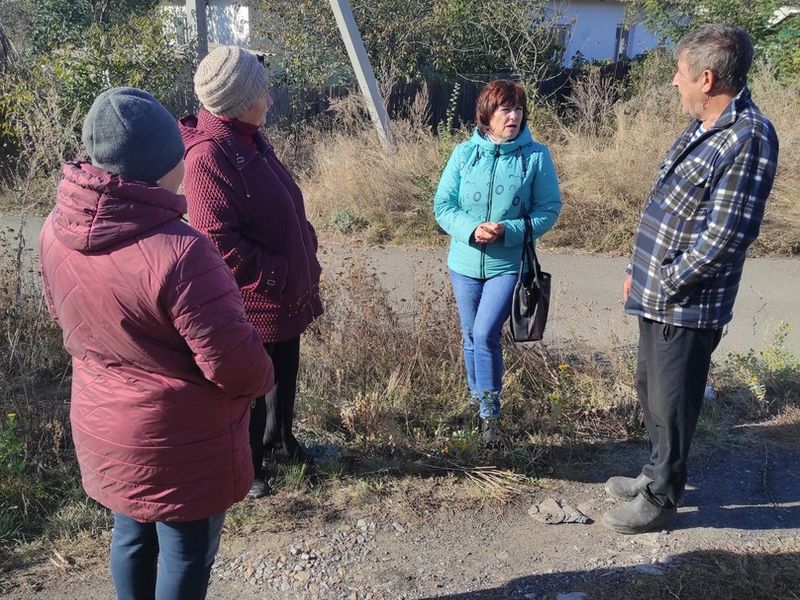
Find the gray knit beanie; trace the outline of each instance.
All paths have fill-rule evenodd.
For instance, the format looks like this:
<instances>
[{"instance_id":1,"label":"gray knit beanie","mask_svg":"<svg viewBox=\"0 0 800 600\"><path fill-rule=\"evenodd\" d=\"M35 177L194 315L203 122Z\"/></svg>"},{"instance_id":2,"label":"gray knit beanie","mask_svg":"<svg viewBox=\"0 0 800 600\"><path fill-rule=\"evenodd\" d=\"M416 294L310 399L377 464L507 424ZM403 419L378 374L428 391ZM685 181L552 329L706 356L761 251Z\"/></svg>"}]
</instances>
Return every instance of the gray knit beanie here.
<instances>
[{"instance_id":1,"label":"gray knit beanie","mask_svg":"<svg viewBox=\"0 0 800 600\"><path fill-rule=\"evenodd\" d=\"M267 71L253 52L234 46L218 46L201 61L194 76L194 86L197 97L205 108L213 114L227 118L237 118L247 111L261 92L267 89Z\"/></svg>"},{"instance_id":2,"label":"gray knit beanie","mask_svg":"<svg viewBox=\"0 0 800 600\"><path fill-rule=\"evenodd\" d=\"M82 131L82 141L93 165L108 172L118 174L128 179L151 183L155 183L177 165L183 157L184 148L175 118L150 94L137 88L119 87L104 91L95 99L84 121Z\"/></svg>"}]
</instances>

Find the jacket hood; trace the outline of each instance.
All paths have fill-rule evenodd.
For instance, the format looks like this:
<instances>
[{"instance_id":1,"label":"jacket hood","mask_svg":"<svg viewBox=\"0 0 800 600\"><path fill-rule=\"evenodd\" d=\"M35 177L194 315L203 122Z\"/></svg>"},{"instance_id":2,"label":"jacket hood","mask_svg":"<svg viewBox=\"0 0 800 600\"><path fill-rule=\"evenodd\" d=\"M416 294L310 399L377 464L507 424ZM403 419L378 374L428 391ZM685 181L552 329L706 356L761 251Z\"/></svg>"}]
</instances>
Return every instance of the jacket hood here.
<instances>
[{"instance_id":1,"label":"jacket hood","mask_svg":"<svg viewBox=\"0 0 800 600\"><path fill-rule=\"evenodd\" d=\"M484 136L476 126L476 128L470 141L483 150L487 150L493 152L497 149L499 149L500 154L507 154L516 152L520 149L534 142L532 135L527 124L523 124L517 137L504 143L498 144Z\"/></svg>"},{"instance_id":2,"label":"jacket hood","mask_svg":"<svg viewBox=\"0 0 800 600\"><path fill-rule=\"evenodd\" d=\"M151 229L171 220L180 218L186 211L186 202L184 197L157 186L129 180L93 166L87 162L66 163L62 169L63 178L59 183L55 208L51 214L55 237L69 248L84 252L97 251L141 235Z\"/></svg>"}]
</instances>

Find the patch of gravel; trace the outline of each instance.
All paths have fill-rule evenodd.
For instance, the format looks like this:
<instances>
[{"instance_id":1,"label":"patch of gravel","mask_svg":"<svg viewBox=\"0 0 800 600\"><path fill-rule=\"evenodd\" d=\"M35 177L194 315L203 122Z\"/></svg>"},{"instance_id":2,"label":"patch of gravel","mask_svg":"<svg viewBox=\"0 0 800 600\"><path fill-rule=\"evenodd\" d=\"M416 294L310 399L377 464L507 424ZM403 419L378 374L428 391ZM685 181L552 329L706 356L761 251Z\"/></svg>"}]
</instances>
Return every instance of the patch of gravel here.
<instances>
[{"instance_id":1,"label":"patch of gravel","mask_svg":"<svg viewBox=\"0 0 800 600\"><path fill-rule=\"evenodd\" d=\"M295 538L279 555L266 555L254 549L235 556L218 557L211 576L222 581L234 579L251 586L283 593L291 593L312 600L319 598L334 598L344 600L372 600L398 598L390 581L381 588L366 590L357 573L369 562L378 563L387 560L388 551L380 552L375 542L376 534L380 532L390 535L405 532L405 527L398 522L382 523L360 519L353 525Z\"/></svg>"}]
</instances>

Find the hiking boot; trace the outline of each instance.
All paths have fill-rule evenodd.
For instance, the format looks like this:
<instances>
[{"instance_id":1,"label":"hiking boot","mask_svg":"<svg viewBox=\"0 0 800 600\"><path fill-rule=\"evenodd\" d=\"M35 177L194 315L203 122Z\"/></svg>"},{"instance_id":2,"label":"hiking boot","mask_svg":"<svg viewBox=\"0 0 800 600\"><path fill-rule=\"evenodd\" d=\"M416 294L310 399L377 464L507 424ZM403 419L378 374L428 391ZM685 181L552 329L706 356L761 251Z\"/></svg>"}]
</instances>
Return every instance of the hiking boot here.
<instances>
[{"instance_id":1,"label":"hiking boot","mask_svg":"<svg viewBox=\"0 0 800 600\"><path fill-rule=\"evenodd\" d=\"M650 483L652 483L652 479L641 473L638 477L634 478L619 476L615 476L608 479L605 485L605 490L608 495L616 498L625 499L633 499Z\"/></svg>"},{"instance_id":2,"label":"hiking boot","mask_svg":"<svg viewBox=\"0 0 800 600\"><path fill-rule=\"evenodd\" d=\"M484 446L488 448L495 448L500 444L501 438L499 427L499 421L496 419L484 419L482 422L482 438Z\"/></svg>"},{"instance_id":3,"label":"hiking boot","mask_svg":"<svg viewBox=\"0 0 800 600\"><path fill-rule=\"evenodd\" d=\"M633 500L626 504L608 511L603 515L602 524L606 527L622 534L636 534L664 528L673 520L677 512L675 507L667 508L659 507L649 501L641 492Z\"/></svg>"},{"instance_id":4,"label":"hiking boot","mask_svg":"<svg viewBox=\"0 0 800 600\"><path fill-rule=\"evenodd\" d=\"M248 497L256 499L261 498L266 496L268 492L268 485L265 480L260 478L256 478L253 482L249 491L248 492Z\"/></svg>"}]
</instances>

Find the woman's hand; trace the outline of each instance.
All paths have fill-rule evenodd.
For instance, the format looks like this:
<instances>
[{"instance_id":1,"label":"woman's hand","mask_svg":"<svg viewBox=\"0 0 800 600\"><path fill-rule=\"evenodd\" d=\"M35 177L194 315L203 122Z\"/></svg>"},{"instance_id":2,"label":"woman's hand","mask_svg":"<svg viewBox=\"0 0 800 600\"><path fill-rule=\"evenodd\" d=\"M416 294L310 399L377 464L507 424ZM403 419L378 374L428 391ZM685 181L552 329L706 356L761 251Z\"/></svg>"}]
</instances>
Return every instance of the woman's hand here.
<instances>
[{"instance_id":1,"label":"woman's hand","mask_svg":"<svg viewBox=\"0 0 800 600\"><path fill-rule=\"evenodd\" d=\"M503 223L484 222L477 227L474 233L475 242L486 244L487 243L493 243L504 236L505 228Z\"/></svg>"}]
</instances>

